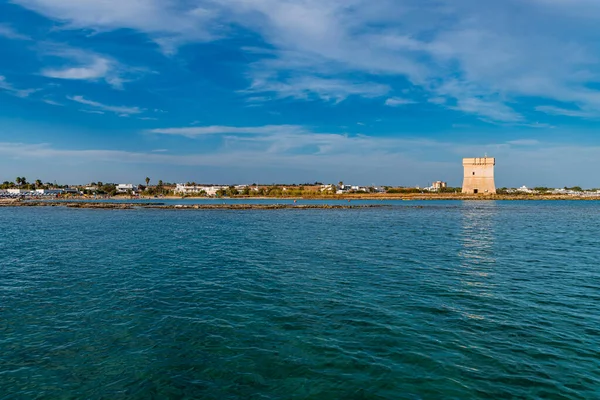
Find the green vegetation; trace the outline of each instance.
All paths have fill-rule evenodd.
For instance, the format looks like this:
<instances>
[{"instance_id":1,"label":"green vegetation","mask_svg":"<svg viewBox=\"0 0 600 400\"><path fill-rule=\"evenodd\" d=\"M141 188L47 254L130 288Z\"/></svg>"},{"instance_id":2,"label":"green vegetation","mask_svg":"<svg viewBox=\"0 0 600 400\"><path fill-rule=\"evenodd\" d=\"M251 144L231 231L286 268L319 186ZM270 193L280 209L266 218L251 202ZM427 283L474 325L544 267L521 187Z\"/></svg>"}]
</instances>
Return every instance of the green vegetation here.
<instances>
[{"instance_id":1,"label":"green vegetation","mask_svg":"<svg viewBox=\"0 0 600 400\"><path fill-rule=\"evenodd\" d=\"M422 193L423 191L422 189L412 188L396 187L398 188L385 187L386 191L386 193L393 194L405 194L418 193Z\"/></svg>"},{"instance_id":2,"label":"green vegetation","mask_svg":"<svg viewBox=\"0 0 600 400\"><path fill-rule=\"evenodd\" d=\"M585 191L581 188L582 187L576 186L572 187L564 187L565 190L569 190L577 192L581 192Z\"/></svg>"}]
</instances>

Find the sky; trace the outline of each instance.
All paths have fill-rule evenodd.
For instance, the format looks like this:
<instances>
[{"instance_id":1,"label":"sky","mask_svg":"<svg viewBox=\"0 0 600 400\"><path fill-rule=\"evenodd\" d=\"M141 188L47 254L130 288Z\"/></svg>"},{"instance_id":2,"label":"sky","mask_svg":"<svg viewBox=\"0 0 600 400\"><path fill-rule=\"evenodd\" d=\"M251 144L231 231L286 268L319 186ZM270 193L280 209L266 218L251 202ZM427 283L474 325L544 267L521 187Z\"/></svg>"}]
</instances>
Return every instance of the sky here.
<instances>
[{"instance_id":1,"label":"sky","mask_svg":"<svg viewBox=\"0 0 600 400\"><path fill-rule=\"evenodd\" d=\"M600 0L169 0L0 0L0 181L12 181L18 176L59 183L118 182L142 183L147 175L152 182L255 183L339 182L366 185L425 186L439 179L457 187L462 184L462 157L496 156L496 186L600 187L600 135Z\"/></svg>"}]
</instances>

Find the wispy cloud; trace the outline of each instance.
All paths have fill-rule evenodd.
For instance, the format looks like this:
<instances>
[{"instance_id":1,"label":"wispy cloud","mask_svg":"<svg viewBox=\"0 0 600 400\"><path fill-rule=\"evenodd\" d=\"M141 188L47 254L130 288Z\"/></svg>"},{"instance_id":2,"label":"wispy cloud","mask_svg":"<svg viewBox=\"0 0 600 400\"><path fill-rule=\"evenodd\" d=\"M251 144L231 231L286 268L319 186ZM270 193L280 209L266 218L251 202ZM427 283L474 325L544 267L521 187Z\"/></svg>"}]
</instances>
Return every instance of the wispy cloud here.
<instances>
[{"instance_id":1,"label":"wispy cloud","mask_svg":"<svg viewBox=\"0 0 600 400\"><path fill-rule=\"evenodd\" d=\"M0 75L0 90L3 90L17 97L24 98L29 97L33 93L40 89L18 89L8 82L5 77Z\"/></svg>"},{"instance_id":2,"label":"wispy cloud","mask_svg":"<svg viewBox=\"0 0 600 400\"><path fill-rule=\"evenodd\" d=\"M43 102L50 105L57 106L64 106L64 104L57 102L53 100L47 99L43 99L42 102Z\"/></svg>"},{"instance_id":3,"label":"wispy cloud","mask_svg":"<svg viewBox=\"0 0 600 400\"><path fill-rule=\"evenodd\" d=\"M89 1L65 0L13 0L13 2L46 16L62 23L64 29L90 29L101 32L122 29L131 29L148 34L166 53L174 53L181 44L191 41L200 41L213 39L216 35L211 25L215 16L210 6L210 1L204 6L200 4L190 4L186 6L174 1L146 0L127 1L115 0Z\"/></svg>"},{"instance_id":4,"label":"wispy cloud","mask_svg":"<svg viewBox=\"0 0 600 400\"><path fill-rule=\"evenodd\" d=\"M101 81L105 82L115 89L121 90L126 82L137 78L141 75L146 72L142 69L128 67L123 65L111 57L99 54L89 51L56 44L46 43L41 45L43 55L48 56L62 60L61 66L47 67L41 70L41 75L51 78L70 80Z\"/></svg>"},{"instance_id":5,"label":"wispy cloud","mask_svg":"<svg viewBox=\"0 0 600 400\"><path fill-rule=\"evenodd\" d=\"M164 128L159 128L150 130L147 132L157 134L183 136L192 138L201 136L230 134L241 135L273 135L287 133L295 133L295 134L307 132L304 127L295 125L266 125L268 126L246 127L218 126L190 127Z\"/></svg>"},{"instance_id":6,"label":"wispy cloud","mask_svg":"<svg viewBox=\"0 0 600 400\"><path fill-rule=\"evenodd\" d=\"M252 85L246 92L261 92L272 93L279 98L312 99L320 99L326 101L340 102L351 96L359 96L369 98L381 97L390 91L390 87L383 84L354 82L346 80L331 78L325 78L313 76L301 76L282 79L273 79L272 76L254 76Z\"/></svg>"},{"instance_id":7,"label":"wispy cloud","mask_svg":"<svg viewBox=\"0 0 600 400\"><path fill-rule=\"evenodd\" d=\"M518 139L516 140L508 141L507 143L511 145L522 146L532 146L541 145L540 141L533 139Z\"/></svg>"},{"instance_id":8,"label":"wispy cloud","mask_svg":"<svg viewBox=\"0 0 600 400\"><path fill-rule=\"evenodd\" d=\"M593 87L600 78L600 31L595 27L600 18L599 6L592 0L557 1L547 0L485 2L469 0L347 0L233 0L218 2L213 0L181 1L138 0L134 1L13 0L13 2L55 20L65 29L81 29L101 32L126 28L146 34L167 53L174 53L182 43L200 42L239 34L240 30L253 32L262 39L264 45L243 48L253 57L245 72L249 83L248 92L255 96L265 93L277 98L329 101L339 103L352 96L375 98L387 96L391 91L407 86L417 88L422 98L447 109L494 123L519 123L526 127L528 112L550 100L565 103L565 109L584 110L559 114L583 118L600 111L600 92ZM114 60L99 56L44 70L46 75L67 79L104 80L118 89L126 77L115 71ZM557 110L546 109L548 115L558 115ZM517 7L521 18L513 18Z\"/></svg>"},{"instance_id":9,"label":"wispy cloud","mask_svg":"<svg viewBox=\"0 0 600 400\"><path fill-rule=\"evenodd\" d=\"M392 98L388 98L385 102L385 106L395 107L412 104L415 104L416 102L412 100L403 98L394 97Z\"/></svg>"},{"instance_id":10,"label":"wispy cloud","mask_svg":"<svg viewBox=\"0 0 600 400\"><path fill-rule=\"evenodd\" d=\"M0 37L4 37L9 39L18 40L30 40L32 39L28 36L21 34L9 25L7 24L0 23Z\"/></svg>"},{"instance_id":11,"label":"wispy cloud","mask_svg":"<svg viewBox=\"0 0 600 400\"><path fill-rule=\"evenodd\" d=\"M509 123L525 121L524 120L523 116L514 111L514 110L503 103L498 101L494 101L484 100L480 98L471 97L469 98L464 98L458 99L456 106L450 106L449 108L477 115L483 118L487 118L493 121L507 122Z\"/></svg>"},{"instance_id":12,"label":"wispy cloud","mask_svg":"<svg viewBox=\"0 0 600 400\"><path fill-rule=\"evenodd\" d=\"M535 108L537 111L552 115L556 115L572 117L583 118L589 119L590 118L600 118L600 109L594 112L581 110L571 109L562 108L553 106L539 106Z\"/></svg>"},{"instance_id":13,"label":"wispy cloud","mask_svg":"<svg viewBox=\"0 0 600 400\"><path fill-rule=\"evenodd\" d=\"M143 112L142 108L137 107L117 106L113 106L104 104L94 101L86 99L82 96L68 96L67 98L75 102L89 106L93 108L92 110L84 110L87 112L100 113L105 111L115 113L119 115L126 116L133 114L139 114Z\"/></svg>"}]
</instances>

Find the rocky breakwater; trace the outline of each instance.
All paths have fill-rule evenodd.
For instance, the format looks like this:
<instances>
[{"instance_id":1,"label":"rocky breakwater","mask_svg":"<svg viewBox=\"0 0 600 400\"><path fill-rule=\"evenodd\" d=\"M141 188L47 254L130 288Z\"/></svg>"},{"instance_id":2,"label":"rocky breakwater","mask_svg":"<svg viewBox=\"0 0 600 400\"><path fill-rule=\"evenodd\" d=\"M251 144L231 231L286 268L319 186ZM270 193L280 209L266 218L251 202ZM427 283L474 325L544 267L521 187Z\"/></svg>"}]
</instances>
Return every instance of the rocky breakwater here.
<instances>
[{"instance_id":1,"label":"rocky breakwater","mask_svg":"<svg viewBox=\"0 0 600 400\"><path fill-rule=\"evenodd\" d=\"M386 205L339 205L317 204L304 204L300 205L294 204L205 204L183 205L169 205L162 203L125 203L103 202L38 201L37 201L13 201L9 202L0 202L0 206L21 207L61 207L83 209L105 209L120 210L143 209L184 210L276 210L291 209L298 210L321 209L353 209L376 208L386 207Z\"/></svg>"},{"instance_id":2,"label":"rocky breakwater","mask_svg":"<svg viewBox=\"0 0 600 400\"><path fill-rule=\"evenodd\" d=\"M172 209L179 210L272 210L293 209L297 210L320 209L351 209L376 208L387 207L384 205L339 205L317 204L312 205L280 204L203 204L201 205L198 204L194 205L151 205L144 208Z\"/></svg>"}]
</instances>

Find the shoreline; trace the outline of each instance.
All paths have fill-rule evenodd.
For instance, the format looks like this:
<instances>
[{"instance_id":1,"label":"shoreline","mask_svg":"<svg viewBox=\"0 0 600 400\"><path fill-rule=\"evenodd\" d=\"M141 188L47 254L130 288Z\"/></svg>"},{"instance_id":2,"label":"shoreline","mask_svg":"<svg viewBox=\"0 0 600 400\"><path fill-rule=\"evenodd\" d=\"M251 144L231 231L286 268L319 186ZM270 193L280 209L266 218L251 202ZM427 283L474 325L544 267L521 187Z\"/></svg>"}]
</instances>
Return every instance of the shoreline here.
<instances>
[{"instance_id":1,"label":"shoreline","mask_svg":"<svg viewBox=\"0 0 600 400\"><path fill-rule=\"evenodd\" d=\"M8 201L0 200L0 207L56 207L76 209L104 209L121 210L144 209L179 210L275 210L290 209L299 210L322 209L337 209L337 210L377 208L383 208L388 207L385 205L348 205L306 204L302 205L292 204L203 204L181 205L179 204L169 205L162 203L128 203L94 202L70 201L17 201L19 200Z\"/></svg>"},{"instance_id":2,"label":"shoreline","mask_svg":"<svg viewBox=\"0 0 600 400\"><path fill-rule=\"evenodd\" d=\"M485 195L474 195L451 193L427 193L423 194L419 193L417 194L353 194L318 196L301 196L297 197L293 196L241 196L216 198L212 197L176 196L166 196L158 198L148 197L140 197L139 200L186 200L213 201L218 199L223 200L278 200L404 200L408 201L413 200L452 200L475 201L502 201L525 200L593 200L600 201L600 196L547 195L507 194ZM116 197L110 198L110 200L131 200L130 198Z\"/></svg>"},{"instance_id":3,"label":"shoreline","mask_svg":"<svg viewBox=\"0 0 600 400\"><path fill-rule=\"evenodd\" d=\"M353 208L364 207L368 205L350 205L352 201L442 201L600 201L600 196L546 195L470 195L451 193L422 193L414 194L355 194L301 197L259 196L243 196L215 198L211 197L172 196L156 197L133 197L118 196L101 199L87 197L51 198L47 199L31 198L0 198L0 207L64 206L74 208L125 208L129 207L146 208L181 209L191 208L202 209L245 209L252 208L256 209L295 208ZM246 204L242 202L255 200L314 201L348 201L348 205L306 204ZM198 204L163 204L161 200L170 201L174 200L197 201ZM214 202L221 200L235 201L233 204L215 204ZM201 204L205 202L209 204Z\"/></svg>"}]
</instances>

